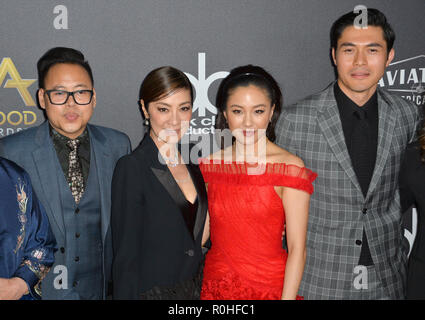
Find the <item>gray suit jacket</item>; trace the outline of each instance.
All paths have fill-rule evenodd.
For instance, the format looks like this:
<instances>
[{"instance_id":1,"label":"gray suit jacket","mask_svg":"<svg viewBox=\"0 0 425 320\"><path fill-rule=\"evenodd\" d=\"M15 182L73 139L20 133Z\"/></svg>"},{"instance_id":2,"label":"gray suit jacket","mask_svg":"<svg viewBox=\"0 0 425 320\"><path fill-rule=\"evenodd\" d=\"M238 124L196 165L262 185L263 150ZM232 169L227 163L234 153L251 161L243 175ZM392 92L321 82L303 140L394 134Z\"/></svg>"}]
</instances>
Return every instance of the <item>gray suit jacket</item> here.
<instances>
[{"instance_id":1,"label":"gray suit jacket","mask_svg":"<svg viewBox=\"0 0 425 320\"><path fill-rule=\"evenodd\" d=\"M314 183L315 190L311 198L307 239L307 259L303 277L300 287L300 294L307 299L351 299L357 296L354 281L357 276L354 269L358 264L361 246L355 242L362 239L362 230L365 228L378 279L384 288L385 295L393 299L399 299L405 297L406 255L402 248L401 212L398 185L399 166L407 144L414 139L420 116L418 107L383 90L378 89L378 113L379 117L377 159L367 195L364 197L356 177L346 145L332 84L323 91L313 95L291 106L284 108L276 128L277 144L300 157L308 168L319 174Z\"/></svg>"},{"instance_id":2,"label":"gray suit jacket","mask_svg":"<svg viewBox=\"0 0 425 320\"><path fill-rule=\"evenodd\" d=\"M63 172L57 172L54 162L57 156L49 134L49 126L47 121L37 127L34 127L4 138L0 140L0 155L15 162L25 169L30 175L36 194L46 210L52 230L56 238L58 248L65 247L65 235L66 229L59 191L58 175L63 175ZM107 284L111 274L112 254L112 246L110 226L111 188L112 177L115 165L119 158L131 152L130 141L124 133L108 128L88 124L90 142L94 152L94 166L97 170L101 199L101 232L103 244L103 268L104 280L104 297L106 293ZM65 256L58 250L55 255L55 263L42 283L42 299L79 299L78 293L72 289L72 283L68 283L68 290L62 289L58 290L54 288L54 278L63 274L61 269L54 270L56 266L66 265ZM68 267L68 278L72 279L75 272Z\"/></svg>"}]
</instances>

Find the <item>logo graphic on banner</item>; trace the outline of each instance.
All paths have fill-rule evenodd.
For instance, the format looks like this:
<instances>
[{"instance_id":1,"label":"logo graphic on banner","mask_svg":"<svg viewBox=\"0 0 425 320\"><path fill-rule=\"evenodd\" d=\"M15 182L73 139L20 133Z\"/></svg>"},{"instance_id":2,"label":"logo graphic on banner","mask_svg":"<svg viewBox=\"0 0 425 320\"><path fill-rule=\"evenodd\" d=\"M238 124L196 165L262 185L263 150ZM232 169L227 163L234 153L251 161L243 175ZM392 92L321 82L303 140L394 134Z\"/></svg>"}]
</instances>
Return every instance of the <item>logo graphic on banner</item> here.
<instances>
[{"instance_id":1,"label":"logo graphic on banner","mask_svg":"<svg viewBox=\"0 0 425 320\"><path fill-rule=\"evenodd\" d=\"M196 94L193 111L198 110L198 116L203 117L206 115L206 110L207 110L214 114L217 114L217 110L215 106L210 103L208 96L208 91L211 84L218 79L224 78L230 73L225 71L220 71L212 74L206 79L206 60L204 51L203 52L198 53L198 79L189 73L185 73L191 82L195 89Z\"/></svg>"},{"instance_id":2,"label":"logo graphic on banner","mask_svg":"<svg viewBox=\"0 0 425 320\"><path fill-rule=\"evenodd\" d=\"M217 109L210 101L208 95L209 88L214 81L224 78L230 73L226 71L219 71L214 73L207 77L206 76L206 56L205 52L198 52L198 78L189 73L185 72L185 73L191 82L196 92L195 99L193 105L193 111L198 110L197 117L193 117L190 123L190 127L187 133L192 135L209 134L214 133L215 117L217 113ZM207 116L207 110L209 113Z\"/></svg>"},{"instance_id":3,"label":"logo graphic on banner","mask_svg":"<svg viewBox=\"0 0 425 320\"><path fill-rule=\"evenodd\" d=\"M391 92L395 92L405 99L414 102L417 106L425 105L425 55L421 55L414 57L391 63L384 75L379 82L379 86Z\"/></svg>"},{"instance_id":4,"label":"logo graphic on banner","mask_svg":"<svg viewBox=\"0 0 425 320\"><path fill-rule=\"evenodd\" d=\"M24 104L24 107L30 107L37 106L28 89L37 79L22 79L15 65L10 57L4 57L0 64L0 87L2 91L5 90L12 89L17 90ZM15 105L11 106L1 106L0 113L0 137L3 136L15 133L24 129L21 125L29 126L33 124L37 121L37 116L34 111L22 110L22 108Z\"/></svg>"},{"instance_id":5,"label":"logo graphic on banner","mask_svg":"<svg viewBox=\"0 0 425 320\"><path fill-rule=\"evenodd\" d=\"M23 100L26 106L34 106L36 105L29 91L28 92L28 87L32 85L37 79L22 79L11 58L9 57L4 57L0 65L0 84L2 84L8 73L10 77L4 84L4 88L13 88L17 89Z\"/></svg>"}]
</instances>

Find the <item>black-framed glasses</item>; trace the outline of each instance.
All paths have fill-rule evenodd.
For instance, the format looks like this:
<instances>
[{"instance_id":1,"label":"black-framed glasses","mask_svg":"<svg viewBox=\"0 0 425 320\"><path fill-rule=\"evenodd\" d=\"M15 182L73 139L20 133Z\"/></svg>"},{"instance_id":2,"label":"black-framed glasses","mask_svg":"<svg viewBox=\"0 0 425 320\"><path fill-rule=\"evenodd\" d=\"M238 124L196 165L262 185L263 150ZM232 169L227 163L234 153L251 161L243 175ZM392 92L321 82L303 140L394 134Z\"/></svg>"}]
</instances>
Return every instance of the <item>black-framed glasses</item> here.
<instances>
[{"instance_id":1,"label":"black-framed glasses","mask_svg":"<svg viewBox=\"0 0 425 320\"><path fill-rule=\"evenodd\" d=\"M51 104L57 105L61 105L65 104L68 100L69 96L72 96L76 104L82 105L86 105L90 103L92 99L93 95L93 90L89 90L85 89L83 90L79 90L71 92L63 90L45 90L45 92L48 96Z\"/></svg>"}]
</instances>

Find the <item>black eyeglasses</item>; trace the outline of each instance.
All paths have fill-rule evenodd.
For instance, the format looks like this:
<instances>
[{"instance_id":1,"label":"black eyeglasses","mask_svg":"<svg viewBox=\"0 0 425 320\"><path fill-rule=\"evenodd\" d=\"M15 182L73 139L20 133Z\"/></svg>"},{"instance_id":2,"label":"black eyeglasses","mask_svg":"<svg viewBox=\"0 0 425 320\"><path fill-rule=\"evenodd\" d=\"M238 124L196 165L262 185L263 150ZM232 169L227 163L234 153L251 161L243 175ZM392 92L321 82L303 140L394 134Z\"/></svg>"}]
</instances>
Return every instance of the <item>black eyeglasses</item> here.
<instances>
[{"instance_id":1,"label":"black eyeglasses","mask_svg":"<svg viewBox=\"0 0 425 320\"><path fill-rule=\"evenodd\" d=\"M48 96L51 104L58 105L62 105L66 103L70 95L71 96L72 96L76 104L82 105L86 105L90 103L92 99L93 95L93 90L79 90L71 92L63 90L45 90L45 92Z\"/></svg>"}]
</instances>

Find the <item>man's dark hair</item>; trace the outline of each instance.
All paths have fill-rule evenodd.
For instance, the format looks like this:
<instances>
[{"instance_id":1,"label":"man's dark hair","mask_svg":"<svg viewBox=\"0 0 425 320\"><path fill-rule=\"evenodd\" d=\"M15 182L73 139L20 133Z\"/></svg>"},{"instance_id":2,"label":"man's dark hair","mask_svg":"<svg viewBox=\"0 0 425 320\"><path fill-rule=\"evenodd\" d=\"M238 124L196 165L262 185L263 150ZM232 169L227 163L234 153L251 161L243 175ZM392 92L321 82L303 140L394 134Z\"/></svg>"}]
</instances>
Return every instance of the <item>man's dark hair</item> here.
<instances>
[{"instance_id":1,"label":"man's dark hair","mask_svg":"<svg viewBox=\"0 0 425 320\"><path fill-rule=\"evenodd\" d=\"M75 49L63 47L56 47L49 50L39 59L37 63L38 79L39 88L44 88L45 82L44 84L45 78L50 68L56 64L60 63L75 64L79 65L84 68L87 72L91 80L93 86L94 83L92 72L89 64L85 59L83 54L79 51Z\"/></svg>"},{"instance_id":2,"label":"man's dark hair","mask_svg":"<svg viewBox=\"0 0 425 320\"><path fill-rule=\"evenodd\" d=\"M369 26L382 27L383 35L387 45L387 53L393 48L395 37L395 33L391 26L388 22L384 14L380 11L376 9L372 8L367 8L367 25ZM346 27L353 26L358 13L351 11L342 16L334 22L331 28L330 33L330 39L331 49L337 49L337 43L342 34Z\"/></svg>"}]
</instances>

